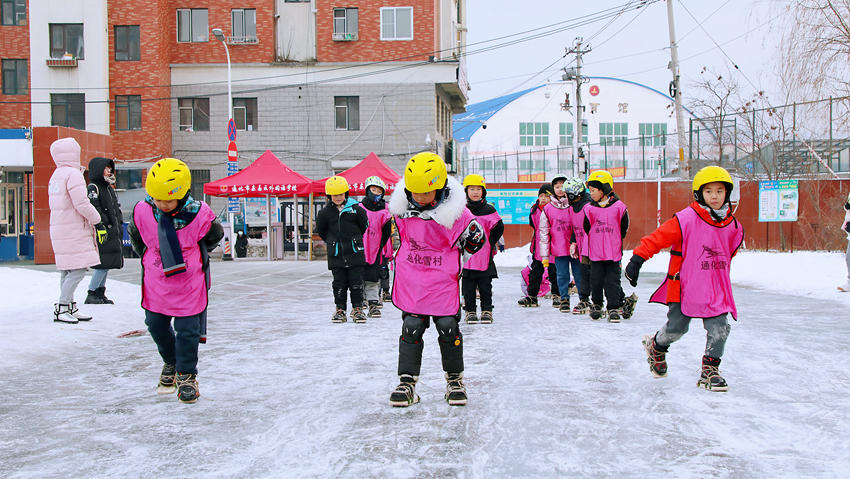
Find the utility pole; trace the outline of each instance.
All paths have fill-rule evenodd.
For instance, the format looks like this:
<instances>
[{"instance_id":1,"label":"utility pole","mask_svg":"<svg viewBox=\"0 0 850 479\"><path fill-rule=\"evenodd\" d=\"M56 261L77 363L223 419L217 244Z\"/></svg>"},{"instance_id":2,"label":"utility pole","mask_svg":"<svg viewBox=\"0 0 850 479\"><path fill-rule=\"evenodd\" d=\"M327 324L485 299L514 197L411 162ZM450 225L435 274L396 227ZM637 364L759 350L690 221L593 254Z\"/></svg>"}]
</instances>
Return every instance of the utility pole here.
<instances>
[{"instance_id":1,"label":"utility pole","mask_svg":"<svg viewBox=\"0 0 850 479\"><path fill-rule=\"evenodd\" d=\"M689 165L687 160L684 155L684 146L686 142L685 135L683 107L682 106L682 93L680 83L680 76L678 54L675 31L673 12L673 0L667 0L667 9L671 56L671 60L669 68L674 78L670 84L670 92L675 102L675 109L677 125L678 145L678 167L680 175L685 178L689 178Z\"/></svg>"},{"instance_id":2,"label":"utility pole","mask_svg":"<svg viewBox=\"0 0 850 479\"><path fill-rule=\"evenodd\" d=\"M581 141L583 134L582 116L583 108L581 97L581 84L589 80L581 75L582 55L591 51L591 48L589 44L582 48L583 44L583 37L576 37L574 47L569 49L566 54L576 54L576 67L573 69L565 69L565 74L561 77L565 80L575 79L576 88L576 108L574 138L574 151L573 176L577 176L586 174L586 165L579 165L580 157L584 156L579 154Z\"/></svg>"}]
</instances>

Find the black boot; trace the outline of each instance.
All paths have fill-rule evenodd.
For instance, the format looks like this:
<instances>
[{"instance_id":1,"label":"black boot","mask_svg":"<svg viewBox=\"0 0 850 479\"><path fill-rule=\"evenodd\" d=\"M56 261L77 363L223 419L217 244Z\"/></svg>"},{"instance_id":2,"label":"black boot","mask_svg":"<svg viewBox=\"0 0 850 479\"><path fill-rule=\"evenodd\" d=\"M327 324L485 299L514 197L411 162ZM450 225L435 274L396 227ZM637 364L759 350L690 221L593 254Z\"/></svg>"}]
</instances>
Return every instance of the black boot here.
<instances>
[{"instance_id":1,"label":"black boot","mask_svg":"<svg viewBox=\"0 0 850 479\"><path fill-rule=\"evenodd\" d=\"M702 365L702 370L701 375L696 386L712 391L723 392L728 391L728 385L724 378L719 373L719 365L721 361L719 358L714 358L706 356L703 356Z\"/></svg>"},{"instance_id":2,"label":"black boot","mask_svg":"<svg viewBox=\"0 0 850 479\"><path fill-rule=\"evenodd\" d=\"M102 302L102 304L114 304L114 302L106 297L105 294L105 287L100 287L95 290L97 293Z\"/></svg>"},{"instance_id":3,"label":"black boot","mask_svg":"<svg viewBox=\"0 0 850 479\"><path fill-rule=\"evenodd\" d=\"M98 288L94 290L89 290L86 298L83 304L105 304L98 293L99 288Z\"/></svg>"}]
</instances>

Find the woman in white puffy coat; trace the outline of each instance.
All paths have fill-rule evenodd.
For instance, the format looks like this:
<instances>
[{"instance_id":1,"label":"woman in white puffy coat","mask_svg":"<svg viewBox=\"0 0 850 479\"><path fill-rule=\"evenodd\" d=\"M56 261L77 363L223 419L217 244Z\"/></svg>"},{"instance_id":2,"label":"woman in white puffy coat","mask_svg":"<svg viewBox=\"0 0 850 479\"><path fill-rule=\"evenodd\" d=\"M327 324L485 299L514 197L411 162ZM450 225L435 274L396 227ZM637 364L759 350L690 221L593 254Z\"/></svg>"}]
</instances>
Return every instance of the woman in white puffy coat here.
<instances>
[{"instance_id":1,"label":"woman in white puffy coat","mask_svg":"<svg viewBox=\"0 0 850 479\"><path fill-rule=\"evenodd\" d=\"M50 214L50 236L55 258L56 267L61 272L59 301L55 304L54 322L72 323L91 320L90 316L84 315L78 311L73 297L75 289L83 278L88 267L100 264L100 260L96 244L96 225L100 226L100 215L87 197L86 183L82 173L83 169L80 164L80 145L72 138L62 138L52 143L50 149L56 168L49 181L48 187Z\"/></svg>"}]
</instances>

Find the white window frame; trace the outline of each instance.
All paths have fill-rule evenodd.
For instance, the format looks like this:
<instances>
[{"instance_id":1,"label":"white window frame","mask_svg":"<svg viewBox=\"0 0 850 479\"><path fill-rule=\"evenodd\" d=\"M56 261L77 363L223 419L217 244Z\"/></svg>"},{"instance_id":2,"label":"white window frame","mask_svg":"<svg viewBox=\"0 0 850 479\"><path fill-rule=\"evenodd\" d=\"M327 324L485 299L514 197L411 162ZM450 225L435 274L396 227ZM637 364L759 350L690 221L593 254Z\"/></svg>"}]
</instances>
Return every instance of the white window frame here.
<instances>
[{"instance_id":1,"label":"white window frame","mask_svg":"<svg viewBox=\"0 0 850 479\"><path fill-rule=\"evenodd\" d=\"M332 36L333 40L358 40L359 18L359 9L355 7L353 8L338 7L333 9L333 21L332 19L333 31ZM341 30L337 30L337 21L340 20L343 26ZM344 16L337 16L337 12L342 12Z\"/></svg>"},{"instance_id":2,"label":"white window frame","mask_svg":"<svg viewBox=\"0 0 850 479\"><path fill-rule=\"evenodd\" d=\"M232 41L231 43L253 43L257 41L256 9L244 8L235 8L231 10L231 32L233 32ZM242 30L242 35L236 35L237 25L236 17L237 15L241 17L241 25L238 27ZM252 15L253 17L253 33L250 33L248 17ZM247 16L246 12L250 12Z\"/></svg>"},{"instance_id":3,"label":"white window frame","mask_svg":"<svg viewBox=\"0 0 850 479\"><path fill-rule=\"evenodd\" d=\"M209 11L205 8L197 8L193 9L182 8L177 10L176 17L176 27L177 43L201 43L209 41ZM206 12L207 16L206 28L205 29L203 39L195 39L194 12L197 11L202 11ZM180 40L180 16L181 12L189 14L189 40Z\"/></svg>"},{"instance_id":4,"label":"white window frame","mask_svg":"<svg viewBox=\"0 0 850 479\"><path fill-rule=\"evenodd\" d=\"M380 23L379 27L380 31L380 41L409 41L414 39L414 29L413 6L407 6L405 7L384 7L380 8ZM397 31L397 12L400 10L410 10L410 37L398 37L396 33ZM393 31L393 37L384 37L384 24L385 16L390 14L392 15Z\"/></svg>"}]
</instances>

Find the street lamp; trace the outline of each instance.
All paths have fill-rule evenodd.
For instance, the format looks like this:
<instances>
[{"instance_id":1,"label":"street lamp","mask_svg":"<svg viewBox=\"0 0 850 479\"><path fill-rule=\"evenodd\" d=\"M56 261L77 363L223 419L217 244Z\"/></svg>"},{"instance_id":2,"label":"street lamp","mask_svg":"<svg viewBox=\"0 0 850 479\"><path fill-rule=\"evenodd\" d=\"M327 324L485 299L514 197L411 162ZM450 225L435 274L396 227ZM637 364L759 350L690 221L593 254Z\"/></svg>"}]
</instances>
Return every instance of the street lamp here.
<instances>
[{"instance_id":1,"label":"street lamp","mask_svg":"<svg viewBox=\"0 0 850 479\"><path fill-rule=\"evenodd\" d=\"M227 77L228 99L228 110L227 114L228 120L228 130L232 119L233 106L232 105L231 66L229 51L221 28L213 28L212 32L215 38L221 42L225 49L227 64ZM232 201L228 198L228 219L230 224L229 233L229 238L233 245L233 238L235 238L235 231L234 216L231 210L231 205ZM228 176L232 173L228 169Z\"/></svg>"}]
</instances>

